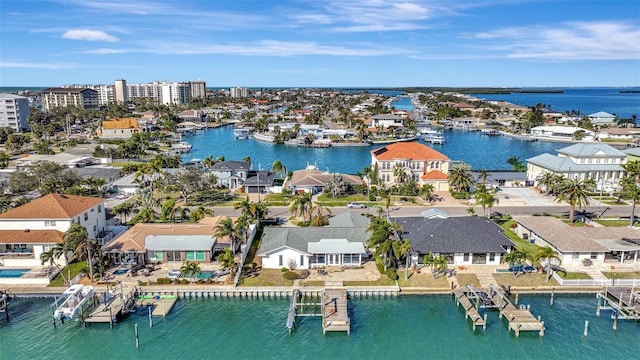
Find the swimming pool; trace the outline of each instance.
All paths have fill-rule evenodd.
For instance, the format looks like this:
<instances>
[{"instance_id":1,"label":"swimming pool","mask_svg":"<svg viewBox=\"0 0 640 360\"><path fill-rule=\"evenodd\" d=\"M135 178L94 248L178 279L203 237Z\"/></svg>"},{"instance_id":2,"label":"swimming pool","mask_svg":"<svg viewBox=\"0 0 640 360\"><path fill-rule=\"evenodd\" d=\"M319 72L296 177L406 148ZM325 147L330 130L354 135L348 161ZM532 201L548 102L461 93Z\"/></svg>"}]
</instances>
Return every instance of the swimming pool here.
<instances>
[{"instance_id":1,"label":"swimming pool","mask_svg":"<svg viewBox=\"0 0 640 360\"><path fill-rule=\"evenodd\" d=\"M22 276L25 273L29 271L29 269L0 269L0 278L18 278Z\"/></svg>"},{"instance_id":2,"label":"swimming pool","mask_svg":"<svg viewBox=\"0 0 640 360\"><path fill-rule=\"evenodd\" d=\"M122 275L126 274L129 270L130 269L118 269L113 272L114 275Z\"/></svg>"}]
</instances>

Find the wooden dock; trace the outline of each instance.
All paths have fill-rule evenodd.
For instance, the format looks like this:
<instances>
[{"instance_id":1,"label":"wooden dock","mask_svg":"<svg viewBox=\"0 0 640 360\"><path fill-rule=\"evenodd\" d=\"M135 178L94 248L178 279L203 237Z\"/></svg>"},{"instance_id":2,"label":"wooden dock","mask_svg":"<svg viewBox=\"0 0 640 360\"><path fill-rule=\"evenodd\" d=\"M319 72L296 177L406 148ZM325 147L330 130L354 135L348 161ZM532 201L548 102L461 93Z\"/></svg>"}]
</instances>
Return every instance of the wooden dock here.
<instances>
[{"instance_id":1,"label":"wooden dock","mask_svg":"<svg viewBox=\"0 0 640 360\"><path fill-rule=\"evenodd\" d=\"M614 320L614 329L617 328L617 319L640 321L640 292L635 287L631 288L617 287L607 287L602 293L598 293L597 296L598 305L597 306L596 315L599 316L602 309L609 310L613 312L612 316Z\"/></svg>"},{"instance_id":2,"label":"wooden dock","mask_svg":"<svg viewBox=\"0 0 640 360\"><path fill-rule=\"evenodd\" d=\"M461 305L465 311L465 319L470 317L474 331L478 325L486 329L487 317L486 313L482 317L478 309L498 309L500 318L505 317L508 322L508 327L509 331L513 330L518 337L521 331L539 331L541 337L544 335L544 322L532 315L529 308L521 306L515 306L503 292L492 286L487 289L477 289L467 285L467 288L459 287L453 290L453 293L457 306Z\"/></svg>"},{"instance_id":3,"label":"wooden dock","mask_svg":"<svg viewBox=\"0 0 640 360\"><path fill-rule=\"evenodd\" d=\"M4 316L7 322L9 321L8 304L9 299L9 295L5 292L4 291L0 291L0 313L4 313Z\"/></svg>"},{"instance_id":4,"label":"wooden dock","mask_svg":"<svg viewBox=\"0 0 640 360\"><path fill-rule=\"evenodd\" d=\"M177 296L169 297L163 296L165 297L141 298L136 299L136 307L143 306L153 306L152 316L166 316L170 312L177 301L178 300Z\"/></svg>"},{"instance_id":5,"label":"wooden dock","mask_svg":"<svg viewBox=\"0 0 640 360\"><path fill-rule=\"evenodd\" d=\"M134 311L137 289L138 288L134 287L121 285L121 288L116 288L114 293L104 292L99 299L100 301L96 308L85 318L83 320L84 323L109 323L111 327L120 317L129 312Z\"/></svg>"},{"instance_id":6,"label":"wooden dock","mask_svg":"<svg viewBox=\"0 0 640 360\"><path fill-rule=\"evenodd\" d=\"M350 335L350 319L348 315L348 306L347 293L346 289L325 289L323 296L323 301L324 305L323 310L323 333L330 331L345 331Z\"/></svg>"}]
</instances>

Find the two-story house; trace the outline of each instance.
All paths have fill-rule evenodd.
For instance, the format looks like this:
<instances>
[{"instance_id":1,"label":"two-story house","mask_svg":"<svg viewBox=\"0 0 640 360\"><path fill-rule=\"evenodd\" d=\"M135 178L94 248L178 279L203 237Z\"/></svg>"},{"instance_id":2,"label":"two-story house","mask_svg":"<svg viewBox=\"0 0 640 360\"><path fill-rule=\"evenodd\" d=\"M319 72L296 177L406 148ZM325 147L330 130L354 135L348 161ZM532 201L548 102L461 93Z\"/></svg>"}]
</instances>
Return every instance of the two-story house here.
<instances>
[{"instance_id":1,"label":"two-story house","mask_svg":"<svg viewBox=\"0 0 640 360\"><path fill-rule=\"evenodd\" d=\"M401 116L393 114L378 114L373 116L372 115L370 126L375 128L378 127L388 128L389 127L404 127L404 120Z\"/></svg>"},{"instance_id":2,"label":"two-story house","mask_svg":"<svg viewBox=\"0 0 640 360\"><path fill-rule=\"evenodd\" d=\"M118 119L103 120L100 130L98 132L98 137L105 139L129 139L133 134L144 131L137 118L116 118Z\"/></svg>"},{"instance_id":3,"label":"two-story house","mask_svg":"<svg viewBox=\"0 0 640 360\"><path fill-rule=\"evenodd\" d=\"M100 233L106 229L106 219L104 205L104 199L100 198L60 194L49 194L6 212L0 215L0 255L4 266L40 266L40 254L48 250L54 245L63 241L64 233L70 228L72 223L77 223L85 227L90 238L99 238Z\"/></svg>"},{"instance_id":4,"label":"two-story house","mask_svg":"<svg viewBox=\"0 0 640 360\"><path fill-rule=\"evenodd\" d=\"M447 156L425 145L415 142L399 142L380 148L371 151L372 157L371 167L378 170L378 175L381 180L389 186L400 183L409 178L414 179L418 185L432 184L436 191L448 191L448 175L450 160ZM402 169L402 177L398 172L398 168Z\"/></svg>"},{"instance_id":5,"label":"two-story house","mask_svg":"<svg viewBox=\"0 0 640 360\"><path fill-rule=\"evenodd\" d=\"M227 187L230 189L236 189L241 188L247 179L252 166L250 162L232 161L221 161L211 165L210 170L211 174L215 175L217 179L217 184L223 186Z\"/></svg>"},{"instance_id":6,"label":"two-story house","mask_svg":"<svg viewBox=\"0 0 640 360\"><path fill-rule=\"evenodd\" d=\"M558 156L546 153L527 159L527 178L531 181L537 181L542 173L549 172L569 178L576 178L584 180L589 179L595 180L598 190L603 190L608 191L619 186L619 181L624 175L624 170L622 165L626 163L627 154L607 144L599 143L578 143L558 150Z\"/></svg>"}]
</instances>

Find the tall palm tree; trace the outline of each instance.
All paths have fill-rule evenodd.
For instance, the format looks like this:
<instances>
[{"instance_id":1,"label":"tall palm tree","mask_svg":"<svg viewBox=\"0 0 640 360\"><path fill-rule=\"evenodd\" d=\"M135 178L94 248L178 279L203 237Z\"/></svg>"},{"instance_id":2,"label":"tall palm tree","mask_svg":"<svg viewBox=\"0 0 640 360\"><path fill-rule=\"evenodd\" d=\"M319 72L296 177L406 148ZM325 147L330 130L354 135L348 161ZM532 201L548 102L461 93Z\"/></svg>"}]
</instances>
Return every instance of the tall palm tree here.
<instances>
[{"instance_id":1,"label":"tall palm tree","mask_svg":"<svg viewBox=\"0 0 640 360\"><path fill-rule=\"evenodd\" d=\"M312 194L306 192L302 194L295 197L291 204L289 208L290 212L295 216L301 216L304 221L311 221L306 219L310 212L312 198Z\"/></svg>"},{"instance_id":2,"label":"tall palm tree","mask_svg":"<svg viewBox=\"0 0 640 360\"><path fill-rule=\"evenodd\" d=\"M270 170L281 177L285 177L287 172L287 169L285 165L279 160L275 160L272 165Z\"/></svg>"},{"instance_id":3,"label":"tall palm tree","mask_svg":"<svg viewBox=\"0 0 640 360\"><path fill-rule=\"evenodd\" d=\"M214 210L210 208L200 205L190 213L190 222L197 222L204 218L206 216L213 216L214 214Z\"/></svg>"},{"instance_id":4,"label":"tall palm tree","mask_svg":"<svg viewBox=\"0 0 640 360\"><path fill-rule=\"evenodd\" d=\"M478 173L478 180L481 180L482 185L486 185L487 180L493 176L485 169L481 169Z\"/></svg>"},{"instance_id":5,"label":"tall palm tree","mask_svg":"<svg viewBox=\"0 0 640 360\"><path fill-rule=\"evenodd\" d=\"M410 258L409 253L412 247L410 241L406 239L401 242L394 242L392 246L393 251L396 258L400 259L405 256L405 280L409 279L408 278L409 258Z\"/></svg>"},{"instance_id":6,"label":"tall palm tree","mask_svg":"<svg viewBox=\"0 0 640 360\"><path fill-rule=\"evenodd\" d=\"M62 254L62 244L55 244L61 246L53 246L48 250L41 253L40 256L41 266L48 262L48 266L55 266L58 270L59 273L62 277L65 284L67 284L67 280L62 271L60 271L60 266L56 261Z\"/></svg>"},{"instance_id":7,"label":"tall palm tree","mask_svg":"<svg viewBox=\"0 0 640 360\"><path fill-rule=\"evenodd\" d=\"M635 209L637 204L640 199L640 186L636 180L631 177L627 176L623 177L620 182L622 189L620 193L632 202L631 212L630 217L630 225L628 226L633 226L635 222Z\"/></svg>"},{"instance_id":8,"label":"tall palm tree","mask_svg":"<svg viewBox=\"0 0 640 360\"><path fill-rule=\"evenodd\" d=\"M434 267L438 273L444 273L444 271L448 269L448 264L446 258L442 255L439 256L434 258Z\"/></svg>"},{"instance_id":9,"label":"tall palm tree","mask_svg":"<svg viewBox=\"0 0 640 360\"><path fill-rule=\"evenodd\" d=\"M553 173L548 171L544 171L536 177L536 179L538 183L538 187L541 187L545 189L546 195L549 195L553 189L555 184L557 180L556 175Z\"/></svg>"},{"instance_id":10,"label":"tall palm tree","mask_svg":"<svg viewBox=\"0 0 640 360\"><path fill-rule=\"evenodd\" d=\"M223 269L229 269L230 274L233 274L235 266L235 256L234 252L230 249L226 248L228 249L224 249L222 253L217 256L216 260L221 263Z\"/></svg>"},{"instance_id":11,"label":"tall palm tree","mask_svg":"<svg viewBox=\"0 0 640 360\"><path fill-rule=\"evenodd\" d=\"M372 218L369 226L367 229L371 234L367 240L367 247L374 250L374 257L382 258L385 272L386 271L391 262L393 254L393 242L399 229L399 225L397 223L388 221L385 217L378 216Z\"/></svg>"},{"instance_id":12,"label":"tall palm tree","mask_svg":"<svg viewBox=\"0 0 640 360\"><path fill-rule=\"evenodd\" d=\"M227 217L222 219L219 224L214 227L215 233L214 233L216 237L221 238L226 237L224 236L229 236L230 240L230 247L235 254L236 249L235 236L236 238L235 232L236 233L235 227L232 218Z\"/></svg>"},{"instance_id":13,"label":"tall palm tree","mask_svg":"<svg viewBox=\"0 0 640 360\"><path fill-rule=\"evenodd\" d=\"M560 186L556 195L556 199L560 202L563 201L568 203L570 207L569 218L571 225L574 221L574 214L576 206L580 208L586 207L589 203L589 190L592 188L590 183L577 178L565 180Z\"/></svg>"},{"instance_id":14,"label":"tall palm tree","mask_svg":"<svg viewBox=\"0 0 640 360\"><path fill-rule=\"evenodd\" d=\"M491 208L500 201L499 200L496 195L496 189L488 189L484 184L479 184L474 192L475 203L479 205L483 208L483 215L490 216ZM489 210L489 215L486 211L487 207Z\"/></svg>"},{"instance_id":15,"label":"tall palm tree","mask_svg":"<svg viewBox=\"0 0 640 360\"><path fill-rule=\"evenodd\" d=\"M547 283L550 279L551 275L551 264L552 260L556 260L559 265L561 263L561 259L558 252L548 246L546 246L538 249L536 254L534 258L538 263L540 260L544 260L547 270Z\"/></svg>"},{"instance_id":16,"label":"tall palm tree","mask_svg":"<svg viewBox=\"0 0 640 360\"><path fill-rule=\"evenodd\" d=\"M86 252L90 276L93 280L93 268L91 250L98 246L95 239L90 239L86 230L85 227L77 223L73 223L69 229L64 233L64 241L68 249L73 249L74 251L73 255L81 260Z\"/></svg>"},{"instance_id":17,"label":"tall palm tree","mask_svg":"<svg viewBox=\"0 0 640 360\"><path fill-rule=\"evenodd\" d=\"M212 154L209 154L202 162L203 167L206 169L210 169L216 162Z\"/></svg>"},{"instance_id":18,"label":"tall palm tree","mask_svg":"<svg viewBox=\"0 0 640 360\"><path fill-rule=\"evenodd\" d=\"M321 226L325 224L325 219L331 215L331 211L328 207L324 207L316 202L310 209L311 225L316 226ZM325 213L327 214L325 217Z\"/></svg>"},{"instance_id":19,"label":"tall palm tree","mask_svg":"<svg viewBox=\"0 0 640 360\"><path fill-rule=\"evenodd\" d=\"M424 196L424 201L428 201L430 200L432 195L435 191L435 187L433 184L427 183L428 184L423 184L420 188L419 192L421 196Z\"/></svg>"},{"instance_id":20,"label":"tall palm tree","mask_svg":"<svg viewBox=\"0 0 640 360\"><path fill-rule=\"evenodd\" d=\"M127 202L124 202L114 206L111 211L115 214L121 216L122 223L126 225L127 219L127 218L133 211L136 205L131 202L125 201Z\"/></svg>"},{"instance_id":21,"label":"tall palm tree","mask_svg":"<svg viewBox=\"0 0 640 360\"><path fill-rule=\"evenodd\" d=\"M526 165L519 157L515 156L511 156L506 160L507 164L511 165L513 170L518 172L522 172L526 171Z\"/></svg>"},{"instance_id":22,"label":"tall palm tree","mask_svg":"<svg viewBox=\"0 0 640 360\"><path fill-rule=\"evenodd\" d=\"M180 273L185 277L189 277L190 281L194 283L197 276L198 275L202 273L200 266L197 262L190 262L188 261L182 265L180 269Z\"/></svg>"},{"instance_id":23,"label":"tall palm tree","mask_svg":"<svg viewBox=\"0 0 640 360\"><path fill-rule=\"evenodd\" d=\"M404 168L401 163L396 163L393 167L393 174L396 179L396 183L401 183L406 179L407 175Z\"/></svg>"},{"instance_id":24,"label":"tall palm tree","mask_svg":"<svg viewBox=\"0 0 640 360\"><path fill-rule=\"evenodd\" d=\"M462 163L452 164L449 170L449 185L457 192L468 192L470 188L473 183L473 178L471 174L471 168L468 164Z\"/></svg>"}]
</instances>

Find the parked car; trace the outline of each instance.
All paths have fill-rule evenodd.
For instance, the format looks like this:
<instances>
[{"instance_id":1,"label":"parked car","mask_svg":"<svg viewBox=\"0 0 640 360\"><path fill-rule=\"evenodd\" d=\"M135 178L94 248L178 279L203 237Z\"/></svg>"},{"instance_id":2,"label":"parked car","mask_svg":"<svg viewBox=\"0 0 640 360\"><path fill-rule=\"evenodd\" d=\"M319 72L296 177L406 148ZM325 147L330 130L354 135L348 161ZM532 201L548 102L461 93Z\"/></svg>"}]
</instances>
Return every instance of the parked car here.
<instances>
[{"instance_id":1,"label":"parked car","mask_svg":"<svg viewBox=\"0 0 640 360\"><path fill-rule=\"evenodd\" d=\"M349 208L359 209L366 208L367 206L363 204L356 202L351 202L346 206Z\"/></svg>"}]
</instances>

